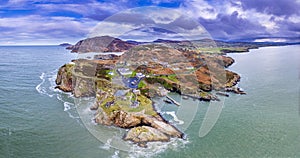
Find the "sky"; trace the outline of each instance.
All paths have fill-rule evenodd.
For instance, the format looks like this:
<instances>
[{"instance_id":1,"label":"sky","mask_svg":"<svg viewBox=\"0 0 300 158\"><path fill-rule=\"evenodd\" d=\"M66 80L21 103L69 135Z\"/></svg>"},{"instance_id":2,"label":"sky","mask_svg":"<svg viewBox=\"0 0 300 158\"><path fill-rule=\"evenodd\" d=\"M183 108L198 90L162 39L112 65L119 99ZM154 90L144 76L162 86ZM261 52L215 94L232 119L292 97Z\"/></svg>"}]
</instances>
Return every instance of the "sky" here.
<instances>
[{"instance_id":1,"label":"sky","mask_svg":"<svg viewBox=\"0 0 300 158\"><path fill-rule=\"evenodd\" d=\"M66 42L74 44L78 41L92 35L95 30L99 33L105 34L105 30L117 32L126 28L133 34L137 34L137 27L131 26L145 26L145 24L153 24L158 25L163 28L170 28L177 25L181 27L173 30L178 31L186 36L194 34L193 39L203 29L214 39L233 41L245 41L266 42L270 41L277 42L300 42L300 0L194 0L122 0L118 1L114 0L0 0L0 45L47 45L58 44ZM175 38L174 34L166 29L160 29L149 27L146 29L140 29L138 33L143 32L143 37L146 37L149 32L157 31L161 34ZM152 12L148 13L142 9L136 9L150 6L163 7L163 9L154 9L156 14ZM131 36L121 36L129 40ZM128 10L133 10L128 16ZM168 26L164 24L169 20ZM139 10L138 14L133 11ZM187 19L183 17L193 17ZM193 22L197 21L197 25Z\"/></svg>"}]
</instances>

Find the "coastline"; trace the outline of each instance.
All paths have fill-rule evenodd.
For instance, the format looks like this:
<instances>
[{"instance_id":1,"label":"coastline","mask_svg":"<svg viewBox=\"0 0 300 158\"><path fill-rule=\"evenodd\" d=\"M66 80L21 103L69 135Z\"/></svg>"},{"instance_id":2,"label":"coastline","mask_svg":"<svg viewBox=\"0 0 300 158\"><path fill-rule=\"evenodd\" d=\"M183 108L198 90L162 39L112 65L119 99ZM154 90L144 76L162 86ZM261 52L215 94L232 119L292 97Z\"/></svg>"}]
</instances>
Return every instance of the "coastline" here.
<instances>
[{"instance_id":1,"label":"coastline","mask_svg":"<svg viewBox=\"0 0 300 158\"><path fill-rule=\"evenodd\" d=\"M112 97L116 91L112 89L102 88L108 86L102 83L101 84L102 86L94 88L96 83L92 83L92 80L84 80L79 76L74 76L72 75L74 71L81 71L85 75L90 75L85 72L90 73L89 66L87 68L86 62L95 62L96 66L101 65L107 67L104 61L82 60L75 60L71 62L78 63L73 65L64 65L58 72L56 83L58 88L64 91L73 93L75 97L83 97L93 95L100 96L91 110L96 110L95 121L97 124L112 125L118 127L130 129L127 134L123 136L123 140L129 140L143 147L147 147L147 142L158 141L168 141L172 137L185 138L184 133L180 132L177 128L168 122L155 108L154 103L151 102L152 109L156 116L157 117L148 116L142 113L136 113L123 111L119 103L120 101L114 99L106 100ZM208 92L212 90L217 90L217 95L224 96L230 96L226 92L231 92L239 94L247 94L238 87L235 87L240 80L240 76L236 73L225 70L226 74L231 76L225 85L220 84L221 82L205 90L201 90L199 96L194 96L190 94L188 89L182 89L177 85L177 81L175 82L168 78L157 78L153 81L164 85L164 87L170 91L174 91L183 96L187 96L204 101L220 100L215 95ZM235 61L231 58L229 61L228 57L224 57L225 64L225 68L230 67ZM142 95L149 97L148 93L143 92L143 94L139 94L135 97ZM111 78L106 74L100 74L107 79ZM199 71L200 75L207 70L206 69ZM219 57L214 57L212 61L219 60ZM209 55L204 55L203 57L207 58L211 60ZM76 49L80 49L80 45L76 45ZM173 130L170 134L166 129ZM146 84L150 84L149 80L147 80ZM156 137L149 137L149 135L153 135ZM130 99L132 96L131 91L130 93ZM94 69L95 65L90 67ZM162 122L157 124L156 121ZM84 67L84 71L80 70ZM141 72L145 72L142 68ZM117 107L113 104L118 104ZM113 58L108 60L115 60ZM119 50L119 48L113 48ZM235 51L230 53L236 53ZM209 84L212 84L210 80ZM110 109L112 108L118 108L116 109ZM142 101L141 103L145 105Z\"/></svg>"}]
</instances>

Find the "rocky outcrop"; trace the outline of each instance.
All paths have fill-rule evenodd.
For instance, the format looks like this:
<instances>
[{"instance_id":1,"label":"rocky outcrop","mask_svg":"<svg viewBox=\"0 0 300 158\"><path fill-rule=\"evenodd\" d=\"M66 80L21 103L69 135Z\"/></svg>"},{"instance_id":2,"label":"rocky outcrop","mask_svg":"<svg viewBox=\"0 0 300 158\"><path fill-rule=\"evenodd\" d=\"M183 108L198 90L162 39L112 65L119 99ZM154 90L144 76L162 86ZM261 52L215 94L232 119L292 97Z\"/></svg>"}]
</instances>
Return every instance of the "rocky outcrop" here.
<instances>
[{"instance_id":1,"label":"rocky outcrop","mask_svg":"<svg viewBox=\"0 0 300 158\"><path fill-rule=\"evenodd\" d=\"M169 141L170 138L167 135L156 129L148 126L138 126L140 127L135 127L129 130L127 134L124 136L124 140L128 140L138 144L139 146L146 147L146 143L148 142L155 141Z\"/></svg>"},{"instance_id":2,"label":"rocky outcrop","mask_svg":"<svg viewBox=\"0 0 300 158\"><path fill-rule=\"evenodd\" d=\"M225 88L225 91L230 92L236 93L237 94L241 94L242 95L247 93L245 92L238 87L231 87L229 88Z\"/></svg>"},{"instance_id":3,"label":"rocky outcrop","mask_svg":"<svg viewBox=\"0 0 300 158\"><path fill-rule=\"evenodd\" d=\"M75 63L71 62L67 64L66 64L59 68L56 79L55 81L57 86L54 88L57 88L65 92L72 92L73 90L73 84L72 79L73 81L73 77L72 73L74 69Z\"/></svg>"},{"instance_id":4,"label":"rocky outcrop","mask_svg":"<svg viewBox=\"0 0 300 158\"><path fill-rule=\"evenodd\" d=\"M95 117L95 122L100 124L105 125L111 126L112 125L123 128L130 129L128 133L124 137L125 140L130 140L136 143L140 144L144 144L150 141L168 141L170 137L183 138L183 133L177 129L173 126L169 124L161 117L159 115L155 117L151 116L141 113L129 113L121 110L117 110L108 114L101 108L99 106L97 113Z\"/></svg>"},{"instance_id":5,"label":"rocky outcrop","mask_svg":"<svg viewBox=\"0 0 300 158\"><path fill-rule=\"evenodd\" d=\"M183 133L181 132L173 126L169 124L164 121L161 121L155 118L156 117L147 116L149 117L144 117L142 121L143 123L152 127L156 129L169 136L174 137L183 138Z\"/></svg>"},{"instance_id":6,"label":"rocky outcrop","mask_svg":"<svg viewBox=\"0 0 300 158\"><path fill-rule=\"evenodd\" d=\"M128 113L124 111L120 110L117 110L108 114L101 108L99 106L97 113L95 117L95 122L101 124L110 126L112 125L123 128L131 128L140 125L142 122L142 118L144 118L144 116L132 113Z\"/></svg>"},{"instance_id":7,"label":"rocky outcrop","mask_svg":"<svg viewBox=\"0 0 300 158\"><path fill-rule=\"evenodd\" d=\"M59 68L56 79L55 81L57 86L54 88L57 88L65 92L71 92L73 93L75 97L79 97L92 96L95 94L95 82L92 78L88 78L88 77L79 75L79 72L78 67L82 66L78 60L74 60L74 61L64 65L63 66ZM92 69L94 69L93 66Z\"/></svg>"},{"instance_id":8,"label":"rocky outcrop","mask_svg":"<svg viewBox=\"0 0 300 158\"><path fill-rule=\"evenodd\" d=\"M220 60L224 63L224 67L226 67L226 68L233 64L235 62L233 58L226 56L221 56L222 59Z\"/></svg>"},{"instance_id":9,"label":"rocky outcrop","mask_svg":"<svg viewBox=\"0 0 300 158\"><path fill-rule=\"evenodd\" d=\"M66 48L71 50L71 52L81 53L92 52L122 52L128 50L134 46L135 46L135 44L120 40L120 39L108 36L100 36L102 37L97 37L89 38L82 40L78 42L73 46L70 46Z\"/></svg>"},{"instance_id":10,"label":"rocky outcrop","mask_svg":"<svg viewBox=\"0 0 300 158\"><path fill-rule=\"evenodd\" d=\"M240 76L238 74L231 71L226 70L226 75L227 81L225 89L226 88L227 88L235 86L240 80Z\"/></svg>"}]
</instances>

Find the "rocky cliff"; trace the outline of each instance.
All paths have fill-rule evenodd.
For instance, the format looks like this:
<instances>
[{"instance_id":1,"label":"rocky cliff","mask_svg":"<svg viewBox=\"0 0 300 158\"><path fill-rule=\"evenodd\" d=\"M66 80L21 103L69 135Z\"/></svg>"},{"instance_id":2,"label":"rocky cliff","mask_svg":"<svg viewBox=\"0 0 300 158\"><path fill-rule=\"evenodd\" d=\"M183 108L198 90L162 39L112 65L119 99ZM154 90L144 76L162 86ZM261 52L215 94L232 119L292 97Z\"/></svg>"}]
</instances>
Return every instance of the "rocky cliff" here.
<instances>
[{"instance_id":1,"label":"rocky cliff","mask_svg":"<svg viewBox=\"0 0 300 158\"><path fill-rule=\"evenodd\" d=\"M120 39L108 36L100 36L102 37L97 37L89 38L82 40L78 42L73 46L66 47L68 48L66 49L70 49L72 53L73 52L81 53L94 52L123 52L131 48L136 45L135 44L120 40Z\"/></svg>"},{"instance_id":2,"label":"rocky cliff","mask_svg":"<svg viewBox=\"0 0 300 158\"><path fill-rule=\"evenodd\" d=\"M134 142L141 146L145 146L147 142L156 141L168 141L172 137L183 138L184 134L177 129L173 126L169 124L161 117L159 115L155 116L151 116L140 112L134 113L129 113L122 110L117 110L109 114L104 111L100 106L95 117L95 122L104 125L112 126L111 125L123 128L130 129L124 136L124 140L129 140Z\"/></svg>"},{"instance_id":3,"label":"rocky cliff","mask_svg":"<svg viewBox=\"0 0 300 158\"><path fill-rule=\"evenodd\" d=\"M73 72L75 65L75 63L71 62L67 64L66 64L59 68L56 79L55 81L57 86L54 88L57 88L65 92L72 92L73 90Z\"/></svg>"}]
</instances>

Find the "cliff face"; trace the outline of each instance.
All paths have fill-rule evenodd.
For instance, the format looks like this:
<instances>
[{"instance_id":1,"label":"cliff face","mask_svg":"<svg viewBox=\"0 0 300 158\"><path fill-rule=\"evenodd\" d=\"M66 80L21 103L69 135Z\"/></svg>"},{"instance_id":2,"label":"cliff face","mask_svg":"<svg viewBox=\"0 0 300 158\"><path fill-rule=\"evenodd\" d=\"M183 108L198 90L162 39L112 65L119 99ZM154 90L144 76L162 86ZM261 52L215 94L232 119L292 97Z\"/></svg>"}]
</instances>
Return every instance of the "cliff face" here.
<instances>
[{"instance_id":1,"label":"cliff face","mask_svg":"<svg viewBox=\"0 0 300 158\"><path fill-rule=\"evenodd\" d=\"M85 53L88 52L122 52L128 50L132 47L136 45L135 44L120 40L120 39L108 36L103 36L99 37L95 37L82 40L78 42L73 46L70 46L66 48L71 50L71 52Z\"/></svg>"},{"instance_id":2,"label":"cliff face","mask_svg":"<svg viewBox=\"0 0 300 158\"><path fill-rule=\"evenodd\" d=\"M79 72L83 71L77 69L82 69L82 65L84 65L86 61L78 60L74 60L74 61L64 65L59 69L57 74L56 81L55 81L57 86L54 88L57 88L65 92L71 92L73 93L75 97L79 97L92 96L95 94L95 81L91 78L87 78ZM91 71L93 71L94 67L90 66ZM94 74L95 73L91 74L94 75ZM86 73L88 72L87 70Z\"/></svg>"},{"instance_id":3,"label":"cliff face","mask_svg":"<svg viewBox=\"0 0 300 158\"><path fill-rule=\"evenodd\" d=\"M72 73L74 69L75 63L71 63L73 62L66 64L59 68L56 79L55 81L57 86L54 88L57 88L65 92L72 92L73 90L73 77Z\"/></svg>"}]
</instances>

